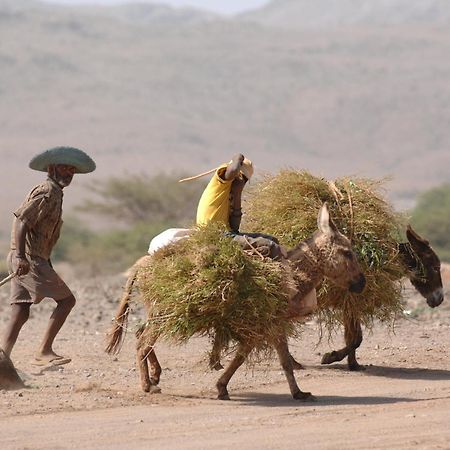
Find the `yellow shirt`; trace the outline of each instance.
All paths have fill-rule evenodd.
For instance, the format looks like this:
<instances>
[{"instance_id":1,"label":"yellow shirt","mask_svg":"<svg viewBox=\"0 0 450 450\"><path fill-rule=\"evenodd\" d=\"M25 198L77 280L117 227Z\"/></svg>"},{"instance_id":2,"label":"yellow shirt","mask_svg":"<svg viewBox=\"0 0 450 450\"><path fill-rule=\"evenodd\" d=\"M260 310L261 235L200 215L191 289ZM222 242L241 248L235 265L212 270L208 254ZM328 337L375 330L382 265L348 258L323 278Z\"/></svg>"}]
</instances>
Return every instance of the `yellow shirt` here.
<instances>
[{"instance_id":1,"label":"yellow shirt","mask_svg":"<svg viewBox=\"0 0 450 450\"><path fill-rule=\"evenodd\" d=\"M231 207L230 200L230 193L233 180L227 181L223 179L227 167L226 163L217 169L203 193L198 204L196 222L199 226L208 224L210 221L224 223L229 231L230 230L229 219Z\"/></svg>"}]
</instances>

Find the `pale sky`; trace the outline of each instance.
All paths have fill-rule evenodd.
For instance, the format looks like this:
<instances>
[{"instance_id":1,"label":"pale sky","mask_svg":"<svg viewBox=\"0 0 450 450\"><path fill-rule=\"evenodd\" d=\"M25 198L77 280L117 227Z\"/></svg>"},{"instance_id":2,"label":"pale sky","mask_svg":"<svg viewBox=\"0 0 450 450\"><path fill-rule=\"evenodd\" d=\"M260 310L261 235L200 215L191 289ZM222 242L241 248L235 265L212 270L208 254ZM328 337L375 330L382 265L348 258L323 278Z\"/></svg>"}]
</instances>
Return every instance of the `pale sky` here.
<instances>
[{"instance_id":1,"label":"pale sky","mask_svg":"<svg viewBox=\"0 0 450 450\"><path fill-rule=\"evenodd\" d=\"M225 14L233 14L260 7L269 2L269 0L159 0L137 0L133 1L129 0L40 0L49 3L56 3L69 5L84 4L111 5L125 3L153 3L168 4L176 7L185 6L190 6L215 12Z\"/></svg>"}]
</instances>

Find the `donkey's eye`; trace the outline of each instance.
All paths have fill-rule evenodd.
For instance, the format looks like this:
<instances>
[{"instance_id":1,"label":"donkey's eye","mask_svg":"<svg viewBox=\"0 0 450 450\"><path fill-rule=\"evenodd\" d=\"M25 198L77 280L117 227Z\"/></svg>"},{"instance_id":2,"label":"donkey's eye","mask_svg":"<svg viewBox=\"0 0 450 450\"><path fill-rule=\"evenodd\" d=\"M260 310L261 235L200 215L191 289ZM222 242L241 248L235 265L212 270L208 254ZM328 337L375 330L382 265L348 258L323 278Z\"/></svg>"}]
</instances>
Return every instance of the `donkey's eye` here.
<instances>
[{"instance_id":1,"label":"donkey's eye","mask_svg":"<svg viewBox=\"0 0 450 450\"><path fill-rule=\"evenodd\" d=\"M353 254L352 252L348 250L344 250L343 252L343 256L348 259L351 260L353 259Z\"/></svg>"}]
</instances>

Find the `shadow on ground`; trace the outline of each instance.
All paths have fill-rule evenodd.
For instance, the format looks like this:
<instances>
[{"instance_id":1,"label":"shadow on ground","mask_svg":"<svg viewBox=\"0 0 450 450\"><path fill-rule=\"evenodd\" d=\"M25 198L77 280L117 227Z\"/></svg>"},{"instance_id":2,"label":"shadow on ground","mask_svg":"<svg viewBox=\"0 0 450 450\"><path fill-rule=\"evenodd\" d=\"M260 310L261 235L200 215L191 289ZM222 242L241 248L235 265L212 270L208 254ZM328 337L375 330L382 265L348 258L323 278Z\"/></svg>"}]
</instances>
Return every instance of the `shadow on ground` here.
<instances>
[{"instance_id":1,"label":"shadow on ground","mask_svg":"<svg viewBox=\"0 0 450 450\"><path fill-rule=\"evenodd\" d=\"M390 404L410 402L416 402L425 401L422 399L413 399L404 397L350 396L316 396L317 401L313 401L303 402L298 400L294 400L290 394L277 394L253 392L247 393L237 393L234 395L230 394L231 400L227 401L218 400L207 396L187 395L175 396L193 400L194 399L206 401L214 400L221 404L239 404L249 406L278 407L321 407L335 405L373 405Z\"/></svg>"},{"instance_id":2,"label":"shadow on ground","mask_svg":"<svg viewBox=\"0 0 450 450\"><path fill-rule=\"evenodd\" d=\"M389 378L426 380L450 380L450 370L419 368L410 368L379 366L370 365L366 367L365 375L376 376Z\"/></svg>"},{"instance_id":3,"label":"shadow on ground","mask_svg":"<svg viewBox=\"0 0 450 450\"><path fill-rule=\"evenodd\" d=\"M317 407L321 407L333 405L372 405L391 404L409 402L417 402L422 400L403 397L353 396L316 396L317 401L313 402L303 402L293 399L289 394L285 395L261 393L249 393L244 395L239 395L232 397L232 401L247 405L254 405L270 407L290 407L294 406Z\"/></svg>"},{"instance_id":4,"label":"shadow on ground","mask_svg":"<svg viewBox=\"0 0 450 450\"><path fill-rule=\"evenodd\" d=\"M369 365L364 367L364 369L358 373L368 376L374 376L399 379L420 380L450 380L450 370L422 368L410 368L386 366ZM351 373L355 373L348 370L347 364L336 364L331 366L310 366L313 368L322 371L333 370Z\"/></svg>"}]
</instances>

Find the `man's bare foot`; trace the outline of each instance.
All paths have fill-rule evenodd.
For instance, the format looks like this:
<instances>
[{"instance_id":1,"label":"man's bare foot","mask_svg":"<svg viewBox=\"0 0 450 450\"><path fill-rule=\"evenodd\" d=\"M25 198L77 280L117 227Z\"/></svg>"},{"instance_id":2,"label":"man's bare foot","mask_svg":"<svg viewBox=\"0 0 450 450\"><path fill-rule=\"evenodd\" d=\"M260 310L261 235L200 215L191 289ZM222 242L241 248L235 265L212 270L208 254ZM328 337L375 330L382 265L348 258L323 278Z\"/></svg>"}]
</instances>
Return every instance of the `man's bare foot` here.
<instances>
[{"instance_id":1,"label":"man's bare foot","mask_svg":"<svg viewBox=\"0 0 450 450\"><path fill-rule=\"evenodd\" d=\"M71 359L57 354L53 352L46 354L36 354L34 360L32 364L37 366L58 365L62 365L67 364L71 362Z\"/></svg>"}]
</instances>

